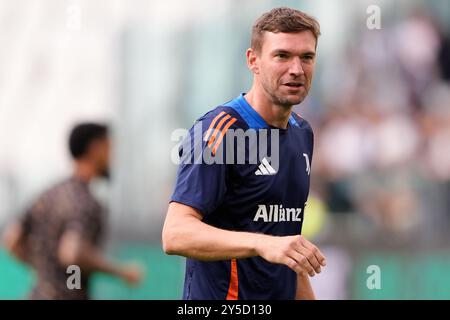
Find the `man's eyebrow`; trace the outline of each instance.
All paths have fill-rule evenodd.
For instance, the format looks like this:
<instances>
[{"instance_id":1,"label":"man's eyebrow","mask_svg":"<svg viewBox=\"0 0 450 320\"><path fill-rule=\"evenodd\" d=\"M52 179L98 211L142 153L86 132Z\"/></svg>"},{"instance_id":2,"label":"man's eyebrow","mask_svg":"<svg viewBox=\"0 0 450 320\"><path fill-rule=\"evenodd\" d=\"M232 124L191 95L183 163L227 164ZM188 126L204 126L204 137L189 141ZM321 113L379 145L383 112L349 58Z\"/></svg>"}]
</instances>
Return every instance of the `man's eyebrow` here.
<instances>
[{"instance_id":1,"label":"man's eyebrow","mask_svg":"<svg viewBox=\"0 0 450 320\"><path fill-rule=\"evenodd\" d=\"M284 49L275 49L271 52L274 53L281 53L290 54L292 53Z\"/></svg>"},{"instance_id":2,"label":"man's eyebrow","mask_svg":"<svg viewBox=\"0 0 450 320\"><path fill-rule=\"evenodd\" d=\"M285 49L274 49L272 52L272 54L281 54L279 53L286 54L293 54L293 53ZM311 56L315 56L317 54L313 51L308 51L303 53L302 52L301 56L307 56L307 55Z\"/></svg>"},{"instance_id":3,"label":"man's eyebrow","mask_svg":"<svg viewBox=\"0 0 450 320\"><path fill-rule=\"evenodd\" d=\"M316 54L316 53L312 51L310 51L303 53L302 56L307 56L307 55L311 56L315 56Z\"/></svg>"}]
</instances>

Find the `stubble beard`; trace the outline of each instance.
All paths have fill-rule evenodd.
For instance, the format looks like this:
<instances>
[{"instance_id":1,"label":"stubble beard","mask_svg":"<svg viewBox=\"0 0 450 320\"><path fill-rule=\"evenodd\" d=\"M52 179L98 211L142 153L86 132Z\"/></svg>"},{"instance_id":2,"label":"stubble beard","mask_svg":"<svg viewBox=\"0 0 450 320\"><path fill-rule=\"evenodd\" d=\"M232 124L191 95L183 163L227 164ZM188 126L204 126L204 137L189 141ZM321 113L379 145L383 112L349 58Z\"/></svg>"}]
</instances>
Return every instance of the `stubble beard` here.
<instances>
[{"instance_id":1,"label":"stubble beard","mask_svg":"<svg viewBox=\"0 0 450 320\"><path fill-rule=\"evenodd\" d=\"M304 99L307 96L301 96L297 98L293 98L291 99L284 96L283 97L281 93L277 93L277 88L273 89L271 88L270 84L266 83L265 81L261 81L262 86L264 90L269 96L273 103L287 109L292 107L292 106L300 104Z\"/></svg>"}]
</instances>

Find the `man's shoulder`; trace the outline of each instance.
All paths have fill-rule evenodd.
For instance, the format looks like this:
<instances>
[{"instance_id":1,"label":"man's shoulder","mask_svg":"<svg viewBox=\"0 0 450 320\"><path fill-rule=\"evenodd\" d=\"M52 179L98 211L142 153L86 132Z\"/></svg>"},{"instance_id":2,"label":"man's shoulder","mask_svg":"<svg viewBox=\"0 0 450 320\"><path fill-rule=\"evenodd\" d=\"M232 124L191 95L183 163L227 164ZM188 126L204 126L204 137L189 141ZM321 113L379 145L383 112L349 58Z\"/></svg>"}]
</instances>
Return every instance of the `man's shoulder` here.
<instances>
[{"instance_id":1,"label":"man's shoulder","mask_svg":"<svg viewBox=\"0 0 450 320\"><path fill-rule=\"evenodd\" d=\"M297 113L293 111L291 115L297 126L301 129L305 130L311 134L313 134L313 130L311 126L308 121L301 116Z\"/></svg>"},{"instance_id":2,"label":"man's shoulder","mask_svg":"<svg viewBox=\"0 0 450 320\"><path fill-rule=\"evenodd\" d=\"M51 184L41 195L41 197L47 198L51 198L55 196L60 196L63 194L72 193L74 190L79 189L78 186L79 184L74 177L70 176L56 181Z\"/></svg>"},{"instance_id":3,"label":"man's shoulder","mask_svg":"<svg viewBox=\"0 0 450 320\"><path fill-rule=\"evenodd\" d=\"M219 129L227 131L229 129L248 129L248 126L241 116L234 108L228 106L220 105L207 112L196 120L195 124L201 124L206 127L205 130L210 129Z\"/></svg>"},{"instance_id":4,"label":"man's shoulder","mask_svg":"<svg viewBox=\"0 0 450 320\"><path fill-rule=\"evenodd\" d=\"M33 204L33 208L38 207L46 208L47 212L58 211L65 212L70 211L74 208L81 208L87 204L92 203L96 203L96 201L89 191L87 184L76 178L71 176L60 180L56 181L41 193L35 200ZM57 209L59 210L53 210L53 208Z\"/></svg>"}]
</instances>

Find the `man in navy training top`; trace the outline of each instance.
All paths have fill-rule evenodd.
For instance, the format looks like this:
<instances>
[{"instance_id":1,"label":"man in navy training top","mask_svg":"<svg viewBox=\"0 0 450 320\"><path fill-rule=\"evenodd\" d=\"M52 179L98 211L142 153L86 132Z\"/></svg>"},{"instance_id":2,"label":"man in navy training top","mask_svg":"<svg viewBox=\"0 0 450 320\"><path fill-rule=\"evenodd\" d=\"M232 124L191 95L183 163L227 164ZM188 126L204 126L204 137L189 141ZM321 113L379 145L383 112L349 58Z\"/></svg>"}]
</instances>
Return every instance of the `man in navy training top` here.
<instances>
[{"instance_id":1,"label":"man in navy training top","mask_svg":"<svg viewBox=\"0 0 450 320\"><path fill-rule=\"evenodd\" d=\"M187 257L183 299L315 299L309 277L321 272L321 267L326 266L325 258L317 247L301 236L304 208L309 193L310 169L313 150L313 132L306 120L291 111L293 106L302 102L309 92L315 65L317 41L320 34L319 24L315 19L300 11L288 8L276 8L262 15L255 23L252 30L251 48L246 51L247 64L253 75L253 83L250 91L214 109L198 119L180 149L181 163L178 170L175 188L169 206L162 234L164 252ZM246 139L244 144L233 143L234 139L226 139L227 135L245 132L248 138L252 129L259 139ZM272 151L271 156L262 155L263 131ZM244 162L235 163L243 148L246 153ZM259 155L257 160L250 154L256 147ZM221 152L222 160L213 160ZM197 132L200 126L200 140Z\"/></svg>"}]
</instances>

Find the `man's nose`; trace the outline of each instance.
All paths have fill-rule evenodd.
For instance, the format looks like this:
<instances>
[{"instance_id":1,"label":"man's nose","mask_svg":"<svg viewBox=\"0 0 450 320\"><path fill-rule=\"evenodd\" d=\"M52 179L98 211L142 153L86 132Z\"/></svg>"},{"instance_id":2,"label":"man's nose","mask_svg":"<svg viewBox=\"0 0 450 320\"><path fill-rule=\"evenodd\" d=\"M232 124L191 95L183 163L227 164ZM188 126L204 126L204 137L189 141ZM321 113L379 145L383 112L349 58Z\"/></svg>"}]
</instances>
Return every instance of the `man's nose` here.
<instances>
[{"instance_id":1,"label":"man's nose","mask_svg":"<svg viewBox=\"0 0 450 320\"><path fill-rule=\"evenodd\" d=\"M297 77L303 75L304 73L304 69L303 71L301 60L299 57L294 57L296 58L292 59L289 71L290 75L293 76Z\"/></svg>"}]
</instances>

